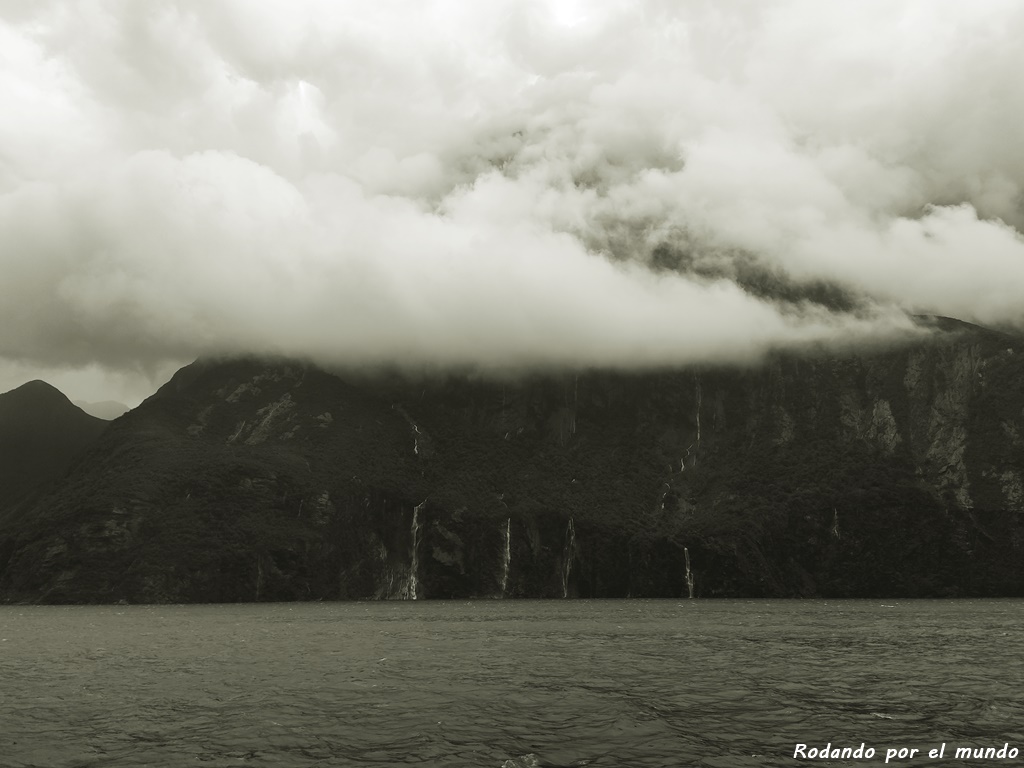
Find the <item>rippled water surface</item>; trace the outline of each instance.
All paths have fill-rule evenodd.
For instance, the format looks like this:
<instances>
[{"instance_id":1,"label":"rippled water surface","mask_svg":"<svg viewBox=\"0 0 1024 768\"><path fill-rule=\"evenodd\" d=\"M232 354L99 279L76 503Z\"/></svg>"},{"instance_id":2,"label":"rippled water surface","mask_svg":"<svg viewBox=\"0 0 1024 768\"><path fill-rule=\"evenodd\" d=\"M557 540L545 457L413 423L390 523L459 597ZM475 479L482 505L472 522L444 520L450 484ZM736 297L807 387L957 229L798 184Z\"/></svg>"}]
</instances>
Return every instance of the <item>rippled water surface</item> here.
<instances>
[{"instance_id":1,"label":"rippled water surface","mask_svg":"<svg viewBox=\"0 0 1024 768\"><path fill-rule=\"evenodd\" d=\"M925 756L931 746L1024 746L1024 634L1018 628L1024 603L1017 601L513 601L70 607L0 606L0 765L54 768L89 766L492 766L790 766L795 743L874 746L880 753L873 761L811 760L810 765L881 765L888 746L918 747L925 751L900 765L944 765Z\"/></svg>"}]
</instances>

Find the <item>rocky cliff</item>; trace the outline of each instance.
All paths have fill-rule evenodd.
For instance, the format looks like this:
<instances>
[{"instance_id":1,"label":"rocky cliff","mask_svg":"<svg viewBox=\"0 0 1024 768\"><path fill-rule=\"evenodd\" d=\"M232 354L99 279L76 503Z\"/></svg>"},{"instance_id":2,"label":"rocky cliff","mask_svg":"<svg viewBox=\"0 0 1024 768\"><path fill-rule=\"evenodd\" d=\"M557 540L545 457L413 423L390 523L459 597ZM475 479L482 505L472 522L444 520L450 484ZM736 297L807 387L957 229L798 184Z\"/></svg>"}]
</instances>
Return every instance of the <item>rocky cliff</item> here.
<instances>
[{"instance_id":1,"label":"rocky cliff","mask_svg":"<svg viewBox=\"0 0 1024 768\"><path fill-rule=\"evenodd\" d=\"M245 360L196 363L183 369L153 397L109 427L67 478L46 497L25 502L0 530L0 598L11 601L215 601L372 598L698 596L935 596L1024 594L1024 344L1020 338L954 323L910 347L853 353L840 357L779 356L755 368L675 371L641 374L594 372L496 382L463 377L416 379L393 375L337 375L292 363Z\"/></svg>"}]
</instances>

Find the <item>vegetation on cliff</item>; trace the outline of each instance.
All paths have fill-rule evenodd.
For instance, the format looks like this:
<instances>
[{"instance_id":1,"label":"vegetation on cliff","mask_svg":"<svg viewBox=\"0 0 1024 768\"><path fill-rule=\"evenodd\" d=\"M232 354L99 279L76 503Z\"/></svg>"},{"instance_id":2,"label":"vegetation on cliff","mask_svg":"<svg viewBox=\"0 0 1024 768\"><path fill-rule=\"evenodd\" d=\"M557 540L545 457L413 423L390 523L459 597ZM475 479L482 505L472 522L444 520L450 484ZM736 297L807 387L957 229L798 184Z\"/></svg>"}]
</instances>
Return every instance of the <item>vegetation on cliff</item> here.
<instances>
[{"instance_id":1,"label":"vegetation on cliff","mask_svg":"<svg viewBox=\"0 0 1024 768\"><path fill-rule=\"evenodd\" d=\"M778 357L757 368L629 374L597 372L497 381L333 374L293 363L254 360L208 361L189 365L143 405L110 425L67 477L46 496L23 501L0 529L0 597L7 600L90 601L207 601L419 597L679 596L687 594L684 549L689 552L697 596L897 596L1018 595L1024 593L1021 473L1024 462L1024 344L1003 334L957 327L913 347L828 358Z\"/></svg>"}]
</instances>

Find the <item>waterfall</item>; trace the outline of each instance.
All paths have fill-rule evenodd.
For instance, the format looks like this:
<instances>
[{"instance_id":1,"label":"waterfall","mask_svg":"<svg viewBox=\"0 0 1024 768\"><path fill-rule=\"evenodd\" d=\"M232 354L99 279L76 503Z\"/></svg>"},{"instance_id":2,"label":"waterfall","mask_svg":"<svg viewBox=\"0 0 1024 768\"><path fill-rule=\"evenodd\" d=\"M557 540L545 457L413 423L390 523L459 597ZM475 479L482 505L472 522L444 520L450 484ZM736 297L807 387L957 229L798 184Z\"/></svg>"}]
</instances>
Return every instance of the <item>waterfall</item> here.
<instances>
[{"instance_id":1,"label":"waterfall","mask_svg":"<svg viewBox=\"0 0 1024 768\"><path fill-rule=\"evenodd\" d=\"M702 389L700 384L699 377L695 374L694 378L695 382L696 417L696 426L697 430L696 439L698 448L699 448L701 435L701 417L702 395Z\"/></svg>"},{"instance_id":2,"label":"waterfall","mask_svg":"<svg viewBox=\"0 0 1024 768\"><path fill-rule=\"evenodd\" d=\"M419 550L420 527L419 516L419 511L426 504L426 499L414 508L411 531L412 537L412 549L408 592L410 600L416 600L418 588Z\"/></svg>"},{"instance_id":3,"label":"waterfall","mask_svg":"<svg viewBox=\"0 0 1024 768\"><path fill-rule=\"evenodd\" d=\"M562 582L563 592L563 598L568 598L568 584L573 560L575 556L575 534L573 518L570 517L567 528L565 549L563 560Z\"/></svg>"},{"instance_id":4,"label":"waterfall","mask_svg":"<svg viewBox=\"0 0 1024 768\"><path fill-rule=\"evenodd\" d=\"M694 581L692 573L688 548L684 547L685 567L685 578L688 591L688 597L693 600L694 597Z\"/></svg>"},{"instance_id":5,"label":"waterfall","mask_svg":"<svg viewBox=\"0 0 1024 768\"><path fill-rule=\"evenodd\" d=\"M506 595L510 566L511 555L510 544L510 517L507 520L504 538L504 546L503 567L501 581L501 596L504 597Z\"/></svg>"}]
</instances>

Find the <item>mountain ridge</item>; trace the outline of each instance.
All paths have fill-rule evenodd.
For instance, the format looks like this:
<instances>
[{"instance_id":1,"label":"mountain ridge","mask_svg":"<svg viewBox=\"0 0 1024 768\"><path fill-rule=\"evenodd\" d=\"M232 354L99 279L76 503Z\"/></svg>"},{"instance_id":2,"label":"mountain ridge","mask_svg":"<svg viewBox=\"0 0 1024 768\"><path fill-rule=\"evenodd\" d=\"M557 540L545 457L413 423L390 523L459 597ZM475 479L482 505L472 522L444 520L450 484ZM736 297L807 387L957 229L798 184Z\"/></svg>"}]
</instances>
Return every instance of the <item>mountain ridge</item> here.
<instances>
[{"instance_id":1,"label":"mountain ridge","mask_svg":"<svg viewBox=\"0 0 1024 768\"><path fill-rule=\"evenodd\" d=\"M914 344L840 357L776 354L758 369L706 368L638 374L599 372L525 377L515 382L332 374L305 364L249 359L199 361L178 371L159 391L109 427L58 488L0 531L0 599L56 602L147 602L439 597L686 596L691 582L697 596L935 596L1024 594L1022 469L1024 465L1024 344L1019 337L959 325Z\"/></svg>"},{"instance_id":2,"label":"mountain ridge","mask_svg":"<svg viewBox=\"0 0 1024 768\"><path fill-rule=\"evenodd\" d=\"M102 432L106 423L83 412L55 387L40 380L34 380L0 395L0 515L17 501L42 485L57 480Z\"/></svg>"}]
</instances>

